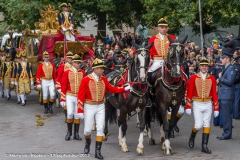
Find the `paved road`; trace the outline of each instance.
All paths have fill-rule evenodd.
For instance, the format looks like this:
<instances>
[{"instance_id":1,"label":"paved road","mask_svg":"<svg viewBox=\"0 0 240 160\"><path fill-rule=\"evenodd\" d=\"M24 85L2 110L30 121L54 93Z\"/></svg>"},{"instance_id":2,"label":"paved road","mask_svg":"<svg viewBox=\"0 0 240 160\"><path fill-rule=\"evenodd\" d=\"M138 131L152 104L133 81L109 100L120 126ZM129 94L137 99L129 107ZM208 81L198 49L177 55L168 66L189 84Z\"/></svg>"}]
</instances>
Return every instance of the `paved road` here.
<instances>
[{"instance_id":1,"label":"paved road","mask_svg":"<svg viewBox=\"0 0 240 160\"><path fill-rule=\"evenodd\" d=\"M37 91L32 91L31 95L28 96L26 106L16 105L16 97L14 93L12 93L12 100L5 100L4 98L0 98L0 117L1 121L0 126L0 140L1 144L0 155L0 159L31 159L35 156L36 157L43 156L37 159L74 159L94 159L94 151L95 145L94 138L91 146L90 157L88 158L82 158L80 153L83 153L84 141L78 141L74 140L66 141L64 138L66 134L67 126L64 122L64 115L61 108L53 108L55 114L51 115L43 115L43 107L37 101ZM171 139L171 144L173 155L171 156L164 156L159 141L159 129L158 124L154 124L153 129L154 137L157 145L149 146L147 136L144 140L145 149L143 156L138 156L135 150L138 143L139 129L135 127L136 125L136 117L132 117L128 122L127 142L130 152L126 153L123 153L118 145L118 129L116 125L111 125L109 128L111 134L107 142L103 142L102 153L105 159L113 160L124 159L134 160L135 159L145 160L150 159L154 160L161 159L224 159L240 159L240 120L233 120L234 129L233 130L233 136L232 140L222 141L217 140L216 137L222 133L222 129L218 127L212 127L209 141L210 143L208 148L212 150L212 154L208 155L201 152L201 130L197 135L194 149L190 149L187 144L193 123L193 117L185 115L180 121L178 125L180 129L180 133L176 133L174 139ZM46 118L46 120L42 120L45 124L40 127L36 127L36 114L40 114ZM80 130L80 136L83 136L83 122L82 120ZM92 137L94 137L96 133L92 132ZM70 154L68 158L64 153Z\"/></svg>"}]
</instances>

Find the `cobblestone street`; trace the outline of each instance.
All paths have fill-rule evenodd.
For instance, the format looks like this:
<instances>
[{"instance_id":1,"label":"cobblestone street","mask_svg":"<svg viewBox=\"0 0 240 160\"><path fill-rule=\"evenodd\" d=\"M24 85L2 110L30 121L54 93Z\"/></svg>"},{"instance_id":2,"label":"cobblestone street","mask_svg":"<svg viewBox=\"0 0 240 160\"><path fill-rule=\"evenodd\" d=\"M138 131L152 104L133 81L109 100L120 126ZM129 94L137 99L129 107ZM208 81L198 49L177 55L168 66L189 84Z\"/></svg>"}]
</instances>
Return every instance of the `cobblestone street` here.
<instances>
[{"instance_id":1,"label":"cobblestone street","mask_svg":"<svg viewBox=\"0 0 240 160\"><path fill-rule=\"evenodd\" d=\"M37 159L94 159L95 149L95 130L92 134L92 142L91 146L90 157L82 157L83 150L85 143L83 132L83 121L81 122L80 131L80 136L84 139L81 141L72 140L68 141L65 141L65 137L67 129L62 108L56 108L54 103L54 114L43 115L43 106L38 103L37 98L37 92L32 89L32 93L27 98L27 104L23 106L16 104L16 95L12 92L12 100L5 100L4 98L0 98L0 116L1 120L0 127L0 138L1 144L0 159L30 159L34 157L43 157ZM159 140L159 127L157 123L153 125L154 138L156 142L156 145L150 147L147 143L149 138L145 137L144 145L144 153L141 157L137 155L136 149L138 142L139 130L136 126L136 116L132 117L128 122L127 138L127 142L130 152L126 153L123 153L118 145L118 129L117 125L110 125L109 129L110 135L107 142L103 142L102 153L105 159L130 159L149 159L153 160L162 159L225 159L240 159L240 128L240 120L233 120L233 136L231 140L221 141L215 138L222 134L222 129L218 127L212 127L208 146L211 151L212 149L212 154L208 155L201 152L201 145L202 131L199 132L196 138L194 150L188 147L188 141L193 123L193 116L189 116L185 114L178 124L180 130L179 134L175 132L175 138L170 140L173 153L173 156L164 156ZM47 119L42 121L44 125L36 128L36 114L40 114Z\"/></svg>"}]
</instances>

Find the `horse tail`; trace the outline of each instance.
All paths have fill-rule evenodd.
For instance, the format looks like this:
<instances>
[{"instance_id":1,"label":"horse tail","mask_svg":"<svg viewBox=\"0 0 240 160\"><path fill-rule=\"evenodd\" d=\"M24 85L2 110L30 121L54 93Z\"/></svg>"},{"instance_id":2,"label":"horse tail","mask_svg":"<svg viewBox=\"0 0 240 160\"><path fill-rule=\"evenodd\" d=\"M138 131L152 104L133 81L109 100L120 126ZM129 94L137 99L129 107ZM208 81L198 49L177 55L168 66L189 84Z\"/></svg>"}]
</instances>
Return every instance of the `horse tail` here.
<instances>
[{"instance_id":1,"label":"horse tail","mask_svg":"<svg viewBox=\"0 0 240 160\"><path fill-rule=\"evenodd\" d=\"M109 123L111 124L115 123L116 125L117 121L117 109L108 102L108 115Z\"/></svg>"}]
</instances>

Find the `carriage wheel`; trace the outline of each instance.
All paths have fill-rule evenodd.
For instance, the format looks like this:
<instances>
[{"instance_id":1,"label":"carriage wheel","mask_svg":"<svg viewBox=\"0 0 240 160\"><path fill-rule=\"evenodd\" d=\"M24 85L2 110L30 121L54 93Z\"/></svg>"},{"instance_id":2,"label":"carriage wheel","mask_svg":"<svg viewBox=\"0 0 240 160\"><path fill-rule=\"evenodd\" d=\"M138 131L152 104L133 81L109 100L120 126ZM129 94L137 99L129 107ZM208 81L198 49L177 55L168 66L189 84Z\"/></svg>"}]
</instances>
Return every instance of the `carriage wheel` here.
<instances>
[{"instance_id":1,"label":"carriage wheel","mask_svg":"<svg viewBox=\"0 0 240 160\"><path fill-rule=\"evenodd\" d=\"M38 98L40 105L43 105L43 99L42 94L42 90L39 90L38 93Z\"/></svg>"}]
</instances>

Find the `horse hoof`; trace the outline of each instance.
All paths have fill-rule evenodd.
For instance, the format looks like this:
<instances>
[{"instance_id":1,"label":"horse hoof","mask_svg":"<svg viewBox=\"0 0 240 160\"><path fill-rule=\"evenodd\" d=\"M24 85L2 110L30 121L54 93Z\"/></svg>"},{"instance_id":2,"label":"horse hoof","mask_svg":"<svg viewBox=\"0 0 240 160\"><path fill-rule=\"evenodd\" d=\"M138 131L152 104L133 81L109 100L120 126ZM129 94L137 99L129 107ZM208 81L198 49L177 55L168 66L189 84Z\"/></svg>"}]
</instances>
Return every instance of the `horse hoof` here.
<instances>
[{"instance_id":1,"label":"horse hoof","mask_svg":"<svg viewBox=\"0 0 240 160\"><path fill-rule=\"evenodd\" d=\"M125 146L121 148L123 152L129 152L128 148L129 147Z\"/></svg>"},{"instance_id":2,"label":"horse hoof","mask_svg":"<svg viewBox=\"0 0 240 160\"><path fill-rule=\"evenodd\" d=\"M150 138L149 141L149 145L155 145L155 140L152 138Z\"/></svg>"},{"instance_id":3,"label":"horse hoof","mask_svg":"<svg viewBox=\"0 0 240 160\"><path fill-rule=\"evenodd\" d=\"M164 155L168 156L172 155L172 152L170 148L169 151L166 149L164 149Z\"/></svg>"},{"instance_id":4,"label":"horse hoof","mask_svg":"<svg viewBox=\"0 0 240 160\"><path fill-rule=\"evenodd\" d=\"M140 124L138 123L137 122L136 128L140 128Z\"/></svg>"},{"instance_id":5,"label":"horse hoof","mask_svg":"<svg viewBox=\"0 0 240 160\"><path fill-rule=\"evenodd\" d=\"M136 150L139 155L142 155L144 152L144 148L142 148L138 146L137 145L137 149Z\"/></svg>"}]
</instances>

